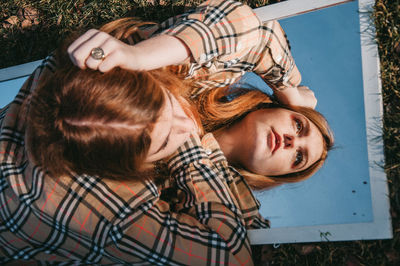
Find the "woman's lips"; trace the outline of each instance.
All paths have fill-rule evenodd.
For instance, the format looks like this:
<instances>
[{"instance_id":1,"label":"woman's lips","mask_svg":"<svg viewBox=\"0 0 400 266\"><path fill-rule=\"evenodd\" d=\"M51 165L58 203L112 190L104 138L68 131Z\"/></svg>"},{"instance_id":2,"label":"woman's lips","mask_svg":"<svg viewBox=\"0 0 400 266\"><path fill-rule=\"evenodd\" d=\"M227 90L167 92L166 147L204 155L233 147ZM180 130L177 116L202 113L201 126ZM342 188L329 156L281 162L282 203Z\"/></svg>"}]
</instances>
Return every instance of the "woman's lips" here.
<instances>
[{"instance_id":1,"label":"woman's lips","mask_svg":"<svg viewBox=\"0 0 400 266\"><path fill-rule=\"evenodd\" d=\"M277 134L272 128L272 134L273 132L272 137L273 135L272 144L272 153L274 153L278 148L279 150L279 148L281 144L281 138L279 134Z\"/></svg>"}]
</instances>

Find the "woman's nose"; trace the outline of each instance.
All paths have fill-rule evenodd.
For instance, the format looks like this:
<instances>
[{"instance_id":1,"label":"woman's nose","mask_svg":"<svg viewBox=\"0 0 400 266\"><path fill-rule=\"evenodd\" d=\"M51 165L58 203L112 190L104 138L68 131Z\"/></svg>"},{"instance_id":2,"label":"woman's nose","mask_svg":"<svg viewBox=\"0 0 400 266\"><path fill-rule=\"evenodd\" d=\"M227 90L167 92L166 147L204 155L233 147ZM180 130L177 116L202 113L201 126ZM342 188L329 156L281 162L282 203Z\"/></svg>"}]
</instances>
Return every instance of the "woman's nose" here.
<instances>
[{"instance_id":1,"label":"woman's nose","mask_svg":"<svg viewBox=\"0 0 400 266\"><path fill-rule=\"evenodd\" d=\"M284 134L284 148L293 148L295 143L294 144L295 140L295 137L291 135L287 134Z\"/></svg>"}]
</instances>

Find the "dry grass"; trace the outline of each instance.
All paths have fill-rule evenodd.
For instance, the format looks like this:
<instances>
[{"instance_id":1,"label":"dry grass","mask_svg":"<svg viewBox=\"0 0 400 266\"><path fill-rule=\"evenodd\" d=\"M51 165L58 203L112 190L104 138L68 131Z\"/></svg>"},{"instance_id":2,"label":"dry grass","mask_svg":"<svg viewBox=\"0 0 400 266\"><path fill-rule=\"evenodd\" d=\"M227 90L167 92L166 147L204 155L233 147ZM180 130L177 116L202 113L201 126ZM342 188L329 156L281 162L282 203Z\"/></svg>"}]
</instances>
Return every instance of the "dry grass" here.
<instances>
[{"instance_id":1,"label":"dry grass","mask_svg":"<svg viewBox=\"0 0 400 266\"><path fill-rule=\"evenodd\" d=\"M394 236L393 240L375 241L361 241L309 244L292 244L282 245L276 249L268 245L254 247L257 264L264 265L274 264L291 265L400 265L400 225L399 221L400 209L399 183L400 171L400 73L399 69L400 51L399 41L400 7L399 0L377 0L373 14L376 24L381 64L384 106L384 134L386 162L385 167L390 187L391 212L393 220ZM83 30L123 16L138 16L146 20L160 21L172 15L181 13L187 8L195 5L202 1L188 0L155 0L151 1L135 0L110 0L106 1L88 0L3 0L0 7L0 45L3 49L0 55L0 68L37 60L43 58L51 52L65 36L75 29ZM246 0L245 2L254 7L261 6L278 1Z\"/></svg>"}]
</instances>

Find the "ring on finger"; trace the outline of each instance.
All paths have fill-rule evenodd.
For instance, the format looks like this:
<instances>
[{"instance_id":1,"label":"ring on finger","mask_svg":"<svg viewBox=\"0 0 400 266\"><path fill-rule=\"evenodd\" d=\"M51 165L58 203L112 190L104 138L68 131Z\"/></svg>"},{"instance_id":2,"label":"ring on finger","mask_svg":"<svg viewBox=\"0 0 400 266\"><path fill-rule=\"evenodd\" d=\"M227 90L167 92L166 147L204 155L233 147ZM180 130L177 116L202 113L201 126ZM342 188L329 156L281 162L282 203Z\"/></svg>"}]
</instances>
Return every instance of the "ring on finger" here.
<instances>
[{"instance_id":1,"label":"ring on finger","mask_svg":"<svg viewBox=\"0 0 400 266\"><path fill-rule=\"evenodd\" d=\"M105 54L103 49L99 47L98 47L91 49L91 53L90 55L93 59L97 60L101 60L105 58Z\"/></svg>"}]
</instances>

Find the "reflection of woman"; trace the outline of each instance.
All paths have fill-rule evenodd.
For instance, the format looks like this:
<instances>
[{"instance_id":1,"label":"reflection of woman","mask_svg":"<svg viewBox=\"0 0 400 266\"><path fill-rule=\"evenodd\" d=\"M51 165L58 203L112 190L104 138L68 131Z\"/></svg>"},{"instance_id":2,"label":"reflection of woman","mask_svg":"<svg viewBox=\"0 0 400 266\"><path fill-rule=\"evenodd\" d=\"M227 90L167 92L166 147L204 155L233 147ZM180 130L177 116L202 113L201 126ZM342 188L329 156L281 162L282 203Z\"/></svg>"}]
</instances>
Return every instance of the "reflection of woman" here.
<instances>
[{"instance_id":1,"label":"reflection of woman","mask_svg":"<svg viewBox=\"0 0 400 266\"><path fill-rule=\"evenodd\" d=\"M216 90L209 94L201 95L200 103L208 102L207 107L202 110L202 120L208 130L213 132L229 162L237 168L246 177L246 181L255 189L263 189L281 184L302 181L314 174L323 164L327 156L327 152L333 144L333 138L325 119L317 112L309 108L301 107L284 107L274 104L270 104L263 93L256 91L248 92L227 103L215 100L220 99L220 91Z\"/></svg>"},{"instance_id":2,"label":"reflection of woman","mask_svg":"<svg viewBox=\"0 0 400 266\"><path fill-rule=\"evenodd\" d=\"M219 129L216 139L208 133L201 140L196 136L194 123L188 118L192 116L175 90L185 86L165 71L141 72L133 73L118 69L103 74L87 71L61 69L51 78L46 76L48 64L43 69L38 69L22 89L17 100L2 112L1 131L2 199L0 236L5 248L0 249L0 257L6 258L56 261L74 260L83 263L116 263L145 261L158 264L199 264L214 263L251 264L249 245L246 236L246 228L265 227L265 223L258 213L258 205L242 176L229 166L219 147L236 163L252 171L252 165L243 165L244 160L238 161L238 154L246 154L224 150L231 141L229 137L252 124L255 132L268 132L262 142L269 153L289 151L303 137L308 137L310 132L319 133L303 115L282 109L262 109L252 112L235 124L230 118L226 123L233 126ZM128 180L135 177L128 160L149 162L161 158L173 150L171 138L186 139L191 131L193 136L170 157L168 165L177 189L177 203L172 205L160 199L156 184L152 179L140 182ZM29 120L26 124L24 120L25 110L21 110L20 101L29 95L29 89L35 89L37 79L46 81L31 98L32 104L26 104ZM48 133L45 121L53 118L56 131ZM33 159L27 160L23 135L26 126L28 150ZM66 164L60 167L53 166L60 157L64 159ZM47 106L42 106L41 94L54 101L47 101ZM38 165L42 165L52 173L52 178L45 174ZM271 169L256 169L259 174L268 174ZM59 83L72 85L61 87L65 90L57 93ZM64 170L75 172L82 175L65 175ZM274 117L270 124L265 125L266 117ZM297 165L297 150L292 162ZM137 151L137 142L142 143L141 150ZM135 145L130 145L130 139L135 139ZM46 134L52 136L53 140L45 138ZM141 87L152 88L149 92ZM259 162L254 162L254 166L260 166ZM44 154L51 149L51 154Z\"/></svg>"}]
</instances>

